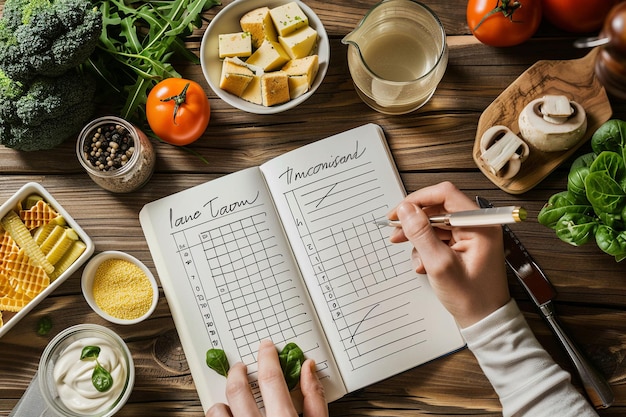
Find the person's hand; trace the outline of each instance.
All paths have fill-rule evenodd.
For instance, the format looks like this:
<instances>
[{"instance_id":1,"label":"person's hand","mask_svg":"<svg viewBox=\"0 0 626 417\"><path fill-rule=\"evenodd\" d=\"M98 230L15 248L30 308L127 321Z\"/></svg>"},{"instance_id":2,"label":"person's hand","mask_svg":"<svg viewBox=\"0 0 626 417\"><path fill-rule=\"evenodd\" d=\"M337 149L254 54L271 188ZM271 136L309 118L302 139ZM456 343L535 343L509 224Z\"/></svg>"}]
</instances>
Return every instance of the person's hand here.
<instances>
[{"instance_id":1,"label":"person's hand","mask_svg":"<svg viewBox=\"0 0 626 417\"><path fill-rule=\"evenodd\" d=\"M298 415L294 407L281 369L277 351L273 343L268 340L262 340L259 346L258 361L258 381L267 416L276 417L297 417ZM229 370L227 379L226 394L230 407L222 403L216 404L207 411L206 417L261 417L261 413L251 392L247 376L247 367L242 363L237 363ZM315 373L315 362L308 358L302 365L300 385L303 396L303 417L328 417L328 410L323 388Z\"/></svg>"},{"instance_id":2,"label":"person's hand","mask_svg":"<svg viewBox=\"0 0 626 417\"><path fill-rule=\"evenodd\" d=\"M470 326L506 304L510 298L506 276L501 227L447 228L431 227L428 216L459 211L477 209L477 205L452 184L445 182L413 192L388 214L389 219L399 219L403 228L396 228L391 236L391 241L395 243L410 241L414 247L412 257L413 265L418 273L427 273L432 287L440 300L462 328Z\"/></svg>"}]
</instances>

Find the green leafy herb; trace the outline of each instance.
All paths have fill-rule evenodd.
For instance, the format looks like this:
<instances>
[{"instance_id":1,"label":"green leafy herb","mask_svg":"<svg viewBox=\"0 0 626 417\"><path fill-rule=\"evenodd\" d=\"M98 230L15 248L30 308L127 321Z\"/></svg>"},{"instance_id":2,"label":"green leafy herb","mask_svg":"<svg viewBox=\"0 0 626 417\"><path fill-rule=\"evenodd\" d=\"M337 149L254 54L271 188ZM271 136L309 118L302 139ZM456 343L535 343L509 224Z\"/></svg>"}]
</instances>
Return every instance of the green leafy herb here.
<instances>
[{"instance_id":1,"label":"green leafy herb","mask_svg":"<svg viewBox=\"0 0 626 417\"><path fill-rule=\"evenodd\" d=\"M215 371L222 376L226 377L230 368L229 362L225 353L222 349L217 349L213 348L206 351L206 362L207 366Z\"/></svg>"},{"instance_id":2,"label":"green leafy herb","mask_svg":"<svg viewBox=\"0 0 626 417\"><path fill-rule=\"evenodd\" d=\"M106 392L113 386L113 379L109 371L108 371L99 363L98 358L101 351L101 348L97 346L85 346L81 352L80 360L94 360L96 364L91 377L93 386L100 392Z\"/></svg>"},{"instance_id":3,"label":"green leafy herb","mask_svg":"<svg viewBox=\"0 0 626 417\"><path fill-rule=\"evenodd\" d=\"M122 118L141 123L145 121L145 103L149 90L160 81L166 78L181 77L170 62L175 54L194 63L199 63L199 57L185 47L185 40L194 30L202 26L201 12L219 4L219 0L93 0L101 12L103 20L103 28L97 48L88 61L87 66L104 81L110 91L117 93L124 105L116 111Z\"/></svg>"},{"instance_id":4,"label":"green leafy herb","mask_svg":"<svg viewBox=\"0 0 626 417\"><path fill-rule=\"evenodd\" d=\"M305 359L304 354L297 344L293 343L288 343L279 354L279 358L282 371L289 390L295 389L300 379L301 370L301 366Z\"/></svg>"},{"instance_id":5,"label":"green leafy herb","mask_svg":"<svg viewBox=\"0 0 626 417\"><path fill-rule=\"evenodd\" d=\"M37 323L37 334L41 336L44 336L48 334L52 328L52 321L50 317L48 316L44 316L39 319Z\"/></svg>"},{"instance_id":6,"label":"green leafy herb","mask_svg":"<svg viewBox=\"0 0 626 417\"><path fill-rule=\"evenodd\" d=\"M568 176L567 190L552 195L538 215L538 222L555 230L558 237L562 240L573 245L582 245L594 239L599 248L619 261L626 259L626 121L613 119L606 122L593 134L591 141L593 152L580 156L572 163Z\"/></svg>"}]
</instances>

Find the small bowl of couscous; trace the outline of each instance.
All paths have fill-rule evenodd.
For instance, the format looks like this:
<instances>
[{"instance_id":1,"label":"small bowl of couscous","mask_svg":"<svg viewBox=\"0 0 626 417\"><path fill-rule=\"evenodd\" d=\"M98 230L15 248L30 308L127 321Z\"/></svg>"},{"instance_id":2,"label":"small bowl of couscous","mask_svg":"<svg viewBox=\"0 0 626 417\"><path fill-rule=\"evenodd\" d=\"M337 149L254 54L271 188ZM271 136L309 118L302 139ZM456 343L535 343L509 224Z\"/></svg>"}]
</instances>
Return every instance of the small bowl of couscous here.
<instances>
[{"instance_id":1,"label":"small bowl of couscous","mask_svg":"<svg viewBox=\"0 0 626 417\"><path fill-rule=\"evenodd\" d=\"M156 281L152 273L142 262L130 255L117 251L105 251L93 257L85 267L82 275L81 284L83 294L87 302L94 311L103 318L112 323L126 325L139 323L151 315L156 307L159 295Z\"/></svg>"}]
</instances>

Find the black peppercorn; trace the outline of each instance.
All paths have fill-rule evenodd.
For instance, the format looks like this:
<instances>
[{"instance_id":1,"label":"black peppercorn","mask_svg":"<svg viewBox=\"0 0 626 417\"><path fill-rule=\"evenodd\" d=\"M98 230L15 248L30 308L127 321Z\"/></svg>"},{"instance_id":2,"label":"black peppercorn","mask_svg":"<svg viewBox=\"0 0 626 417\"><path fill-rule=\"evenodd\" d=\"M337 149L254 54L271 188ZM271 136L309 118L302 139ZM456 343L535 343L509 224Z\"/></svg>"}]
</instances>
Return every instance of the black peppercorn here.
<instances>
[{"instance_id":1,"label":"black peppercorn","mask_svg":"<svg viewBox=\"0 0 626 417\"><path fill-rule=\"evenodd\" d=\"M134 143L133 138L128 130L122 125L113 123L100 126L91 133L92 137L91 141L87 140L84 145L83 150L86 159L93 167L102 171L108 171L118 169L125 165L132 155L134 151Z\"/></svg>"}]
</instances>

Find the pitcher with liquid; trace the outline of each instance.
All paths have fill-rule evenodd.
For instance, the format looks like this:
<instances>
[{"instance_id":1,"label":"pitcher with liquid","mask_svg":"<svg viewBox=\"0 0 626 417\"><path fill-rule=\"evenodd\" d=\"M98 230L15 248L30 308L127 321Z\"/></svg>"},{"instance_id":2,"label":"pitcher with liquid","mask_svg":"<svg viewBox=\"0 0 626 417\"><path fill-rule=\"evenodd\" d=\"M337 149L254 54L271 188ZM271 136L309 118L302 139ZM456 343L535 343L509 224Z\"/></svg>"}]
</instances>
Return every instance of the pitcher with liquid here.
<instances>
[{"instance_id":1,"label":"pitcher with liquid","mask_svg":"<svg viewBox=\"0 0 626 417\"><path fill-rule=\"evenodd\" d=\"M412 0L383 0L369 11L354 30L343 38L342 43L348 44L348 66L357 92L363 101L378 112L389 114L405 114L420 108L430 99L443 76L448 62L448 51L445 32L440 20L427 6Z\"/></svg>"}]
</instances>

